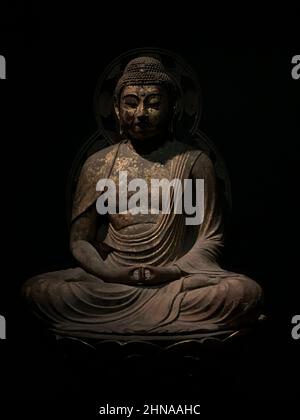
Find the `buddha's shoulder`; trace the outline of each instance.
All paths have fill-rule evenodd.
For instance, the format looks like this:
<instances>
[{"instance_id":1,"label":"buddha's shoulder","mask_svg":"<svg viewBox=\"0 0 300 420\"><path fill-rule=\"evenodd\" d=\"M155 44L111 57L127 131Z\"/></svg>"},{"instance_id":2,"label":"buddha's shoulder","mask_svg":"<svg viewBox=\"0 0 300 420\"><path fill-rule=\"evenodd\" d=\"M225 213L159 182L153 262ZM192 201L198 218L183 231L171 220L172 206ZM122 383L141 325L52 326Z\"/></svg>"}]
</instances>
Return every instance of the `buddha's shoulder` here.
<instances>
[{"instance_id":1,"label":"buddha's shoulder","mask_svg":"<svg viewBox=\"0 0 300 420\"><path fill-rule=\"evenodd\" d=\"M169 153L174 156L178 156L184 154L194 159L203 154L203 151L195 146L176 140L175 140L170 144L169 149Z\"/></svg>"},{"instance_id":2,"label":"buddha's shoulder","mask_svg":"<svg viewBox=\"0 0 300 420\"><path fill-rule=\"evenodd\" d=\"M102 149L94 153L87 158L84 164L84 166L88 167L97 165L97 167L99 163L103 163L107 162L108 163L113 160L113 159L118 147L118 144L115 144Z\"/></svg>"},{"instance_id":3,"label":"buddha's shoulder","mask_svg":"<svg viewBox=\"0 0 300 420\"><path fill-rule=\"evenodd\" d=\"M82 174L89 175L93 175L91 174L98 175L107 172L107 168L112 164L115 157L117 151L118 145L109 146L94 153L87 158L82 167Z\"/></svg>"}]
</instances>

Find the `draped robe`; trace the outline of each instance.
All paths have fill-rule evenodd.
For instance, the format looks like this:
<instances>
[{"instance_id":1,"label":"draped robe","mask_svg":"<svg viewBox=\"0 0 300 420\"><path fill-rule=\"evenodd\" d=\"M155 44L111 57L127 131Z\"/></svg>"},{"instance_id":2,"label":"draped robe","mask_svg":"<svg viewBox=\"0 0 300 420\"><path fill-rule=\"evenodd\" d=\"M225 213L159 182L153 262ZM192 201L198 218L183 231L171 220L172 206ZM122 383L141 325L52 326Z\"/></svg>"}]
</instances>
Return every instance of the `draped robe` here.
<instances>
[{"instance_id":1,"label":"draped robe","mask_svg":"<svg viewBox=\"0 0 300 420\"><path fill-rule=\"evenodd\" d=\"M95 189L99 179L108 178L116 181L120 171L128 171L130 178L139 177L148 181L159 173L165 174L167 178L183 180L193 178L204 179L204 219L200 226L190 226L185 223L185 214L177 214L173 211L168 214L126 216L128 226L118 229L118 222L124 223L124 215L112 215L105 229L100 230L94 245L102 256L107 267L114 268L142 264L158 266L176 265L183 274L178 280L153 286L141 285L127 285L116 283L108 283L79 267L41 274L24 283L23 293L33 312L47 324L49 329L57 334L77 337L96 338L108 333L117 334L154 334L217 333L221 331L232 331L254 322L259 317L263 291L257 283L244 275L223 270L218 263L218 255L223 245L223 232L222 215L218 204L214 166L205 153L175 140L166 143L151 156L139 155L128 141L103 149L88 158L82 169L74 199L72 219L73 223L91 207L95 205L100 193Z\"/></svg>"}]
</instances>

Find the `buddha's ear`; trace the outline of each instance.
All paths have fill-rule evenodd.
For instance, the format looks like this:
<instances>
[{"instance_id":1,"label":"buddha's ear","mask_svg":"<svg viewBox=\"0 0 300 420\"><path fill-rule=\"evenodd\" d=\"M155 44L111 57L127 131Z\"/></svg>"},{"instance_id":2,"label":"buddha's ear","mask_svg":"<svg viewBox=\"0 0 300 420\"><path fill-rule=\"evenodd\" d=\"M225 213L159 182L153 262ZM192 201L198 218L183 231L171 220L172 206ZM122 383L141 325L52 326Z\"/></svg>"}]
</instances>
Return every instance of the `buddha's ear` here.
<instances>
[{"instance_id":1,"label":"buddha's ear","mask_svg":"<svg viewBox=\"0 0 300 420\"><path fill-rule=\"evenodd\" d=\"M114 105L114 109L117 119L120 120L120 114L119 105L115 100Z\"/></svg>"}]
</instances>

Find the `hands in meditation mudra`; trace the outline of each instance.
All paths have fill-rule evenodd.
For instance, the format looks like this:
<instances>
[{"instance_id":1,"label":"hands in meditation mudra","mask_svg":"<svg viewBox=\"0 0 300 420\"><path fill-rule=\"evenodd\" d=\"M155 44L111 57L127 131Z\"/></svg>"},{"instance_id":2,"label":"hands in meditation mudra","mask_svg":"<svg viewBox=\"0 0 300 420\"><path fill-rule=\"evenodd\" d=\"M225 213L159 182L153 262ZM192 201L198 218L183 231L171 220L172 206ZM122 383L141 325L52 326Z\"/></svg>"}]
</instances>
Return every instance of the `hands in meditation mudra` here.
<instances>
[{"instance_id":1,"label":"hands in meditation mudra","mask_svg":"<svg viewBox=\"0 0 300 420\"><path fill-rule=\"evenodd\" d=\"M56 334L77 337L95 338L106 333L121 334L155 334L210 333L235 330L250 325L257 320L260 314L262 299L262 290L258 284L244 275L226 271L218 263L218 256L223 245L223 228L221 211L218 201L214 165L204 152L174 138L170 125L176 104L177 87L159 60L149 57L139 57L129 62L115 88L115 112L120 126L120 142L95 153L86 160L82 168L75 194L73 204L70 245L72 253L78 263L79 267L37 275L23 285L23 293L32 311ZM148 211L139 212L119 211L118 191L120 171L126 171L128 182L142 178L150 188L152 179L204 180L204 210L201 225L186 224L186 215L174 212L174 200L170 199L170 212L162 212L161 196L153 203L148 196ZM116 212L101 214L97 211L97 200L105 193L108 202L113 192L116 198ZM98 191L97 184L100 179L108 179L116 184L116 191ZM128 200L135 193L128 191Z\"/></svg>"}]
</instances>

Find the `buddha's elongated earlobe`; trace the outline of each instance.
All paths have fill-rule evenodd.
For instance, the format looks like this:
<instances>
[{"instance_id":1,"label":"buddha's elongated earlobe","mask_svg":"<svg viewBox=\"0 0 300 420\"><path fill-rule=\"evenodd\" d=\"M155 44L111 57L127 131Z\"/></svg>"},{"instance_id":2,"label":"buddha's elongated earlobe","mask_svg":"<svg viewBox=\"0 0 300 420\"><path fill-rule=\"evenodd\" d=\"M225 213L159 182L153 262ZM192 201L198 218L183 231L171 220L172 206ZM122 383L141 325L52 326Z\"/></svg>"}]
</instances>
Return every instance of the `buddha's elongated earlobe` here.
<instances>
[{"instance_id":1,"label":"buddha's elongated earlobe","mask_svg":"<svg viewBox=\"0 0 300 420\"><path fill-rule=\"evenodd\" d=\"M174 126L173 115L171 119L170 120L169 127L169 131L172 135L174 131Z\"/></svg>"},{"instance_id":2,"label":"buddha's elongated earlobe","mask_svg":"<svg viewBox=\"0 0 300 420\"><path fill-rule=\"evenodd\" d=\"M115 114L116 116L118 121L120 121L120 114L119 105L115 100L114 107Z\"/></svg>"},{"instance_id":3,"label":"buddha's elongated earlobe","mask_svg":"<svg viewBox=\"0 0 300 420\"><path fill-rule=\"evenodd\" d=\"M124 132L124 131L121 121L120 116L120 112L119 107L117 102L115 100L114 108L117 121L119 125L119 131L120 137L122 137Z\"/></svg>"},{"instance_id":4,"label":"buddha's elongated earlobe","mask_svg":"<svg viewBox=\"0 0 300 420\"><path fill-rule=\"evenodd\" d=\"M169 132L172 134L174 134L175 128L175 124L177 113L177 105L176 103L173 107L172 115L171 116L169 126Z\"/></svg>"}]
</instances>

